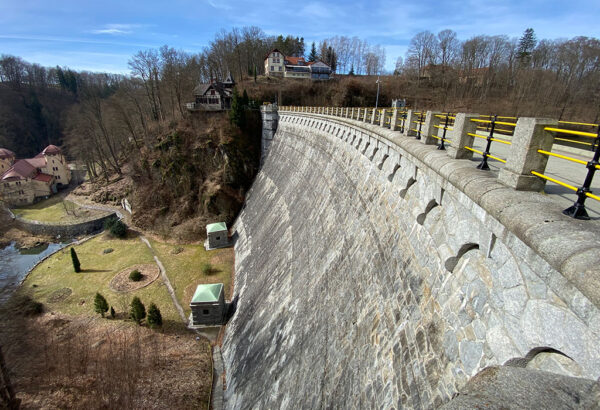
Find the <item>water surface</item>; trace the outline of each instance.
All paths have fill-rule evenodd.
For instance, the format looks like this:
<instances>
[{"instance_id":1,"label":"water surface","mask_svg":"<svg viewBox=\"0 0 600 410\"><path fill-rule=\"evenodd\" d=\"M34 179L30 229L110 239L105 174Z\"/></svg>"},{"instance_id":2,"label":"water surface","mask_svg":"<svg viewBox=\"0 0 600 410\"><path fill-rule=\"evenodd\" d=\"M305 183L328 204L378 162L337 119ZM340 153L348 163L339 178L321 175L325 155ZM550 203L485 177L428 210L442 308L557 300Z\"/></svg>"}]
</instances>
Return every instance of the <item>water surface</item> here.
<instances>
[{"instance_id":1,"label":"water surface","mask_svg":"<svg viewBox=\"0 0 600 410\"><path fill-rule=\"evenodd\" d=\"M50 243L26 249L18 249L13 242L8 246L0 250L0 303L4 303L9 298L13 291L17 288L28 272L37 262L46 256L65 246L65 243Z\"/></svg>"}]
</instances>

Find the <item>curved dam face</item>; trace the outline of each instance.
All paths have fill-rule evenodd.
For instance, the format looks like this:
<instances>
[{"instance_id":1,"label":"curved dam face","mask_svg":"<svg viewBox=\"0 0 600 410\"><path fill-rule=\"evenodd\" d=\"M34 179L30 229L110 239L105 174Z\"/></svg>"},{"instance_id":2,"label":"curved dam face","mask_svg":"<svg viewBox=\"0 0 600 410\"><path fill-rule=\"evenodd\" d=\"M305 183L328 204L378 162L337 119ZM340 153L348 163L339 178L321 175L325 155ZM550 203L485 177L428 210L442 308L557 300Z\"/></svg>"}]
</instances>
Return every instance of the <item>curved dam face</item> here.
<instances>
[{"instance_id":1,"label":"curved dam face","mask_svg":"<svg viewBox=\"0 0 600 410\"><path fill-rule=\"evenodd\" d=\"M283 112L269 152L235 227L237 311L227 326L222 350L226 374L225 407L230 408L434 408L446 402L474 375L489 365L512 364L588 378L600 377L600 313L592 294L564 276L545 254L518 237L518 233L481 205L481 201L507 201L501 212L517 219L517 210L530 208L527 218L549 222L551 217L564 222L554 204L537 194L516 192L500 185L467 161L443 159L440 152L411 139L354 121Z\"/></svg>"}]
</instances>

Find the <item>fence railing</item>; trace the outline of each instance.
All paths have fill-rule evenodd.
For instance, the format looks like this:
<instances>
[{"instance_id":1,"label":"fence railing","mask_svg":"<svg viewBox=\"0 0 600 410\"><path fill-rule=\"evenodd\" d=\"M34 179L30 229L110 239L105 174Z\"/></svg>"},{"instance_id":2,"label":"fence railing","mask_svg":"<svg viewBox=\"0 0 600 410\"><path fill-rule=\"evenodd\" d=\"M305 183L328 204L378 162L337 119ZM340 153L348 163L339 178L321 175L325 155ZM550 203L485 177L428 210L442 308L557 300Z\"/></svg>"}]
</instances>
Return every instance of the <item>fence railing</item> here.
<instances>
[{"instance_id":1,"label":"fence railing","mask_svg":"<svg viewBox=\"0 0 600 410\"><path fill-rule=\"evenodd\" d=\"M400 108L344 107L309 107L283 106L278 109L285 112L298 112L320 114L346 118L384 127L408 137L412 137L428 145L437 145L438 150L446 150L450 157L460 159L471 159L475 153L481 156L481 160L476 167L484 171L490 170L488 159L495 160L505 165L498 172L498 181L514 189L537 191L543 190L547 180L575 192L578 198L573 205L562 212L567 215L577 219L590 219L584 204L588 197L600 202L600 196L593 193L592 185L596 170L600 169L600 126L596 124L535 118L427 111L427 112ZM547 162L550 157L585 166L587 170L585 178L580 185L576 186L562 179L545 174ZM572 143L586 150L593 149L593 157L587 160L552 152L553 144L557 141ZM566 127L595 127L594 133ZM508 151L504 150L505 159L493 147L508 146ZM473 146L476 140L485 141L485 148L478 149ZM564 176L573 180L573 175Z\"/></svg>"}]
</instances>

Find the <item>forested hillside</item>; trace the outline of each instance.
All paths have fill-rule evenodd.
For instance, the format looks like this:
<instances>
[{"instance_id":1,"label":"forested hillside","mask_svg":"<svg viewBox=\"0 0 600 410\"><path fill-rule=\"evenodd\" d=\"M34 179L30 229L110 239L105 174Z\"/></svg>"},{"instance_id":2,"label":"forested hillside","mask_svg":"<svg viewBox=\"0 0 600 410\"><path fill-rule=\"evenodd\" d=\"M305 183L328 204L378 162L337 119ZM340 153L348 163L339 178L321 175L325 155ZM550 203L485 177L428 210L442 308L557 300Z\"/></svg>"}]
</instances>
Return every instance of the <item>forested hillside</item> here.
<instances>
[{"instance_id":1,"label":"forested hillside","mask_svg":"<svg viewBox=\"0 0 600 410\"><path fill-rule=\"evenodd\" d=\"M596 38L578 37L567 40L537 40L532 29L526 30L520 39L483 35L460 41L452 30L418 33L411 41L406 58L398 58L395 73L384 75L385 53L382 47L356 38L337 36L306 46L301 36L269 36L256 26L220 32L200 53L192 54L166 46L137 52L129 60L130 75L82 72L60 67L47 68L4 54L0 59L0 146L15 151L19 157L33 156L50 143L63 147L69 159L86 167L92 184L85 192L98 201L118 203L124 196L133 201L135 223L164 233L195 237L204 221L219 218L231 221L244 200L244 194L257 170L260 144L260 122L257 106L266 101L289 105L375 106L379 79L379 106L389 106L394 98L406 98L409 107L520 116L545 116L567 120L597 122L600 109L600 43ZM200 114L187 112L185 104L193 100L193 90L198 83L223 79L232 72L238 96L246 92L250 99L236 105L248 119L243 123L229 121L227 113ZM338 71L328 82L264 77L264 55L275 47L285 54L322 60Z\"/></svg>"}]
</instances>

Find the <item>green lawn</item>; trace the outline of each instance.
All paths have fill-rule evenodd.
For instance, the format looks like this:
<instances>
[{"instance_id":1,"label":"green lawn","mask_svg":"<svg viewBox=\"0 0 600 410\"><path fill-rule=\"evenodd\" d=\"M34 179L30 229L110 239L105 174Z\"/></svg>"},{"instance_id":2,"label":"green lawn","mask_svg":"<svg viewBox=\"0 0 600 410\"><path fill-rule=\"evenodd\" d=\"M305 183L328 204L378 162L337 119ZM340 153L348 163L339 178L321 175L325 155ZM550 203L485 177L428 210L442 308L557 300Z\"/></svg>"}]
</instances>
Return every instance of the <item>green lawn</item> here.
<instances>
[{"instance_id":1,"label":"green lawn","mask_svg":"<svg viewBox=\"0 0 600 410\"><path fill-rule=\"evenodd\" d=\"M106 212L82 208L70 201L64 200L62 195L57 195L32 205L11 209L14 214L25 219L51 223L73 223L101 216L106 214Z\"/></svg>"},{"instance_id":2,"label":"green lawn","mask_svg":"<svg viewBox=\"0 0 600 410\"><path fill-rule=\"evenodd\" d=\"M74 315L85 314L94 315L93 300L96 292L103 294L116 311L124 316L129 310L129 304L133 296L138 296L147 307L153 302L160 308L166 327L181 326L182 322L160 277L147 287L135 291L122 294L110 290L108 286L111 279L122 270L135 264L154 263L151 252L137 237L123 240L109 238L105 233L80 245L75 247L82 269L81 273L74 273L70 253L70 247L66 247L42 263L28 276L20 290L25 292L32 291L33 297L44 304L48 310ZM63 300L54 302L48 301L48 297L58 290L70 287L72 293ZM113 252L104 254L103 249L112 248Z\"/></svg>"},{"instance_id":3,"label":"green lawn","mask_svg":"<svg viewBox=\"0 0 600 410\"><path fill-rule=\"evenodd\" d=\"M197 285L207 283L224 283L225 299L231 299L232 285L231 281L234 261L234 253L233 248L224 248L207 252L202 245L174 245L151 241L153 248L167 271L168 276L175 291L176 296L188 316L190 312L189 304ZM210 263L213 268L211 274L203 274L201 268L204 263ZM173 250L179 247L183 248L182 252L174 254Z\"/></svg>"}]
</instances>

